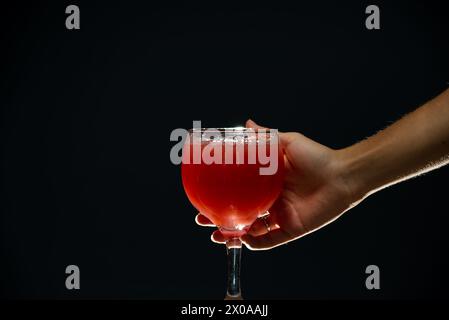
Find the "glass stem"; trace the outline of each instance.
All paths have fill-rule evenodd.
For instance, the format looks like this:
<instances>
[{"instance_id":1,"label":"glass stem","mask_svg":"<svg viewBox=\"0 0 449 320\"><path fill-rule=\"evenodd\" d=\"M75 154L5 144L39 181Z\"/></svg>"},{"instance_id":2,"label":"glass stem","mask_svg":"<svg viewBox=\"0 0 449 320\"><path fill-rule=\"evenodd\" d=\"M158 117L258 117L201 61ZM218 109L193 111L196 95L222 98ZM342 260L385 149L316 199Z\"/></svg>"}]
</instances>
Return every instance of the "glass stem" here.
<instances>
[{"instance_id":1,"label":"glass stem","mask_svg":"<svg viewBox=\"0 0 449 320\"><path fill-rule=\"evenodd\" d=\"M227 261L227 291L226 295L225 300L242 300L240 284L240 276L241 256L242 244L240 238L233 238L226 241Z\"/></svg>"}]
</instances>

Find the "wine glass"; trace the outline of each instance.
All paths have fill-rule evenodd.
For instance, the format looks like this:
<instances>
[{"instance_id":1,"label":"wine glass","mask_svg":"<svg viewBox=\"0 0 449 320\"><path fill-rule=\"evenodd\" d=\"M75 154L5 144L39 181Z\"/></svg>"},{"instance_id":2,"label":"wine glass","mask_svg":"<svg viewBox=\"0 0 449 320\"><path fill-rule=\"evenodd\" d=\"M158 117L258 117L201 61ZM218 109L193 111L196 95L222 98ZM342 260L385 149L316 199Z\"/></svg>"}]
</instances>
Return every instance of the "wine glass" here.
<instances>
[{"instance_id":1,"label":"wine glass","mask_svg":"<svg viewBox=\"0 0 449 320\"><path fill-rule=\"evenodd\" d=\"M226 238L226 248L228 260L228 273L226 299L242 299L240 287L240 265L242 244L240 237L246 233L253 222L266 213L278 196L282 187L284 175L284 156L279 144L278 130L255 129L238 127L214 129L196 128L189 130L183 149L182 162L182 180L185 192L193 206L214 223Z\"/></svg>"},{"instance_id":2,"label":"wine glass","mask_svg":"<svg viewBox=\"0 0 449 320\"><path fill-rule=\"evenodd\" d=\"M226 299L242 299L240 286L241 236L245 234L256 219L265 215L278 196L282 188L284 172L284 160L283 153L279 145L279 139L277 130L254 129L237 127L214 129L196 128L189 130L183 147L182 164L182 180L185 192L193 206L215 224L226 238L226 248L228 260L228 271Z\"/></svg>"}]
</instances>

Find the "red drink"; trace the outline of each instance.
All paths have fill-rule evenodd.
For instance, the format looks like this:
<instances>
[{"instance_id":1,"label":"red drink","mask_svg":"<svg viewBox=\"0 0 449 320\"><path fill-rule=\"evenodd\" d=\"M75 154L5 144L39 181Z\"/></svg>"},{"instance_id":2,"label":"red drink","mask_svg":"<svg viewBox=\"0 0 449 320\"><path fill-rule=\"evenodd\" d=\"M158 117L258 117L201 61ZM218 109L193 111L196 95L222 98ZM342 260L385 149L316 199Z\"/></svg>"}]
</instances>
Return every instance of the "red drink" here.
<instances>
[{"instance_id":1,"label":"red drink","mask_svg":"<svg viewBox=\"0 0 449 320\"><path fill-rule=\"evenodd\" d=\"M280 148L276 148L278 154L273 156L277 162L277 171L271 175L261 175L259 169L268 166L262 162L257 153L252 164L248 161L250 152L255 151L248 145L256 143L258 149L261 144L254 142L233 142L223 141L218 143L222 151L222 163L205 164L203 160L198 164L193 164L193 149L197 149L203 151L210 142L191 142L187 140L183 151L182 179L184 188L191 203L204 215L220 228L223 233L230 237L238 237L244 234L257 217L265 213L271 206L278 196L282 188L284 172L284 163L283 154ZM232 164L225 164L225 150L233 149ZM270 141L266 141L266 156L270 157ZM243 153L245 161L237 165L237 155L242 156ZM190 152L186 153L187 147Z\"/></svg>"}]
</instances>

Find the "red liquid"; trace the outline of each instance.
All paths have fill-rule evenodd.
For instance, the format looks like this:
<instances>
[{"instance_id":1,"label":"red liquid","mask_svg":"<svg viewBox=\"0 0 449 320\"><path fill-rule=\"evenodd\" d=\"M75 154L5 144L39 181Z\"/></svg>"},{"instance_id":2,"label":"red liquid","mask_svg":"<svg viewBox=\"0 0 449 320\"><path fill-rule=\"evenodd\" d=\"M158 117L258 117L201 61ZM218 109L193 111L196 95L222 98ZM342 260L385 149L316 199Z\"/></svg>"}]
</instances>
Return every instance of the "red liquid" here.
<instances>
[{"instance_id":1,"label":"red liquid","mask_svg":"<svg viewBox=\"0 0 449 320\"><path fill-rule=\"evenodd\" d=\"M243 235L258 216L265 213L271 206L278 196L282 188L284 172L284 162L282 150L278 150L277 158L278 168L274 175L261 175L259 171L260 167L268 167L269 164L261 165L257 156L255 164L248 164L248 144L244 145L245 160L243 164L236 164L235 147L234 143L234 160L232 164L205 164L193 164L193 144L186 144L183 149L190 148L190 165L183 161L182 168L182 179L185 190L189 199L196 209L206 216L228 236L237 237ZM205 147L208 143L202 142L201 149ZM183 160L187 159L184 151Z\"/></svg>"}]
</instances>

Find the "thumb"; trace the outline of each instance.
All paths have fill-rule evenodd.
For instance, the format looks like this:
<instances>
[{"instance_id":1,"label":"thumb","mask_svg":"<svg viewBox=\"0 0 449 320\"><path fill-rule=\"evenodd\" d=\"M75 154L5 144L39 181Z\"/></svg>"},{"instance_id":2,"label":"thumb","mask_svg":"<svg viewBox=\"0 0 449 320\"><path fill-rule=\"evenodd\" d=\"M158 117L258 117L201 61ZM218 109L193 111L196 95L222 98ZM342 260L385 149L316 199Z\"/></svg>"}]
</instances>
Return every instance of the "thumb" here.
<instances>
[{"instance_id":1,"label":"thumb","mask_svg":"<svg viewBox=\"0 0 449 320\"><path fill-rule=\"evenodd\" d=\"M269 128L265 127L259 125L252 120L250 119L249 118L246 122L246 128L259 129L267 129Z\"/></svg>"},{"instance_id":2,"label":"thumb","mask_svg":"<svg viewBox=\"0 0 449 320\"><path fill-rule=\"evenodd\" d=\"M296 137L295 133L286 133L278 131L279 136L281 144L285 147L293 141L294 141ZM246 128L259 129L267 129L269 128L265 127L259 125L254 121L250 119L249 118L246 122Z\"/></svg>"}]
</instances>

